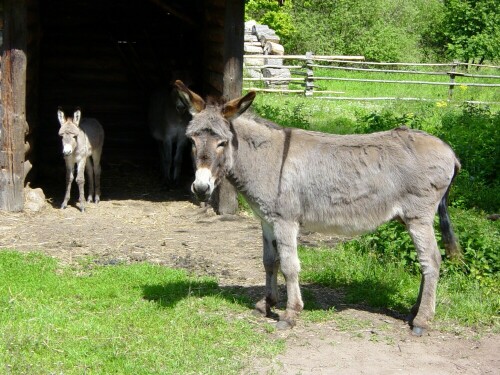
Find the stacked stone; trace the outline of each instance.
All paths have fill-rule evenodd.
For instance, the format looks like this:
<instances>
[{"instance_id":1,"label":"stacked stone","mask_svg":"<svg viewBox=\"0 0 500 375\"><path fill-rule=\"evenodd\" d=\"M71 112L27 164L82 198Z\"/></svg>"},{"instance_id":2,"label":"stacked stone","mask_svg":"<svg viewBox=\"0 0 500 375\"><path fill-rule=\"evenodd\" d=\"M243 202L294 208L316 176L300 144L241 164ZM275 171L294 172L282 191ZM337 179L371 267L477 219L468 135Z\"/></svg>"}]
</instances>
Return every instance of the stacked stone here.
<instances>
[{"instance_id":1,"label":"stacked stone","mask_svg":"<svg viewBox=\"0 0 500 375\"><path fill-rule=\"evenodd\" d=\"M287 69L278 67L283 65L283 59L277 57L284 55L284 49L280 43L280 38L276 35L275 31L271 29L266 25L258 25L254 20L245 22L244 47L244 53L247 55L271 56L268 58L247 58L245 61L246 70L251 77L256 78L283 78L283 80L274 80L264 81L266 87L281 88L287 88L289 81L286 79L291 77L291 72Z\"/></svg>"}]
</instances>

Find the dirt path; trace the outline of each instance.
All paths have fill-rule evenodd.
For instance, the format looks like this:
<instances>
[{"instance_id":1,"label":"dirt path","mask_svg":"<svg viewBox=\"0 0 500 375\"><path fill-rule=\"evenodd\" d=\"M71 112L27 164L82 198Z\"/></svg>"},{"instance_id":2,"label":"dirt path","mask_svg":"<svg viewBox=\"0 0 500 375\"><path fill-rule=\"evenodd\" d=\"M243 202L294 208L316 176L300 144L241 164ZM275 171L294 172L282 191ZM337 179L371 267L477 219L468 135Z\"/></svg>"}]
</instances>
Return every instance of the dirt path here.
<instances>
[{"instance_id":1,"label":"dirt path","mask_svg":"<svg viewBox=\"0 0 500 375\"><path fill-rule=\"evenodd\" d=\"M23 251L40 250L68 264L84 256L96 257L103 263L147 261L167 266L184 268L194 273L216 276L222 286L240 286L255 299L263 292L264 272L261 263L261 236L259 223L251 216L215 216L212 211L201 209L188 200L187 196L182 194L173 200L161 194L153 194L139 191L131 198L114 197L103 201L97 206L91 204L83 215L73 205L65 210L57 209L57 202L38 213L0 213L0 248L13 248ZM402 321L386 315L369 312L360 308L345 308L338 312L334 321L323 323L306 323L302 321L291 331L270 333L286 340L287 350L269 363L256 358L254 367L248 369L247 374L271 374L275 373L302 374L500 374L500 335L484 335L478 339L433 331L421 338L412 337L406 324ZM336 238L314 235L302 235L300 240L307 243L334 242ZM311 285L302 286L322 298L333 292Z\"/></svg>"}]
</instances>

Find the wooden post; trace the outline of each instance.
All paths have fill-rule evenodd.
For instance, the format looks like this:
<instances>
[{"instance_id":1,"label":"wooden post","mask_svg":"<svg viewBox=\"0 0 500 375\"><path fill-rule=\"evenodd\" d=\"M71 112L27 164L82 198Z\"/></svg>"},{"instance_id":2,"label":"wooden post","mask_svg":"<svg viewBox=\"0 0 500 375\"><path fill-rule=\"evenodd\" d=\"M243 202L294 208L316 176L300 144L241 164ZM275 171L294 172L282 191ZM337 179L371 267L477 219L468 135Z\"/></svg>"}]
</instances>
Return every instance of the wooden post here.
<instances>
[{"instance_id":1,"label":"wooden post","mask_svg":"<svg viewBox=\"0 0 500 375\"><path fill-rule=\"evenodd\" d=\"M223 82L223 97L227 100L235 98L240 96L242 92L243 72L244 23L244 0L226 0L224 31L224 38L223 57L224 61ZM224 178L214 195L212 203L215 211L219 214L234 214L238 211L237 193L234 187Z\"/></svg>"},{"instance_id":2,"label":"wooden post","mask_svg":"<svg viewBox=\"0 0 500 375\"><path fill-rule=\"evenodd\" d=\"M313 63L312 56L313 58L313 53L311 52L306 52L306 66L305 87L305 93L304 91L305 96L313 96L314 83L313 76L313 67L311 66Z\"/></svg>"},{"instance_id":3,"label":"wooden post","mask_svg":"<svg viewBox=\"0 0 500 375\"><path fill-rule=\"evenodd\" d=\"M448 100L451 100L453 95L453 94L455 79L456 74L455 76L456 69L458 65L458 61L456 60L455 59L453 63L451 66L451 71L448 73L450 78L450 84L448 94Z\"/></svg>"},{"instance_id":4,"label":"wooden post","mask_svg":"<svg viewBox=\"0 0 500 375\"><path fill-rule=\"evenodd\" d=\"M24 169L25 153L24 140L27 127L25 113L26 79L26 71L27 61L26 57L27 37L27 19L26 0L3 0L3 8L4 24L1 69L1 81L0 85L1 91L0 116L0 210L13 211L22 211L24 207Z\"/></svg>"}]
</instances>

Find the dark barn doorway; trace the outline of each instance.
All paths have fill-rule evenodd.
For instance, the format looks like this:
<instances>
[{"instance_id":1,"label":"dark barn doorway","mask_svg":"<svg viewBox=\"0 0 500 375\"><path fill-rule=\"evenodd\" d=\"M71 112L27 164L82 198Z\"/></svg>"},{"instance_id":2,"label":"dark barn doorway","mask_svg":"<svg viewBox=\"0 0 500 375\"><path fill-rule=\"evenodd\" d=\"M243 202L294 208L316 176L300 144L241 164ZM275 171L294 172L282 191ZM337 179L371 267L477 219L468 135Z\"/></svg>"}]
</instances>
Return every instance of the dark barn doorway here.
<instances>
[{"instance_id":1,"label":"dark barn doorway","mask_svg":"<svg viewBox=\"0 0 500 375\"><path fill-rule=\"evenodd\" d=\"M39 0L40 48L38 87L38 125L36 131L36 163L33 185L41 187L49 198L53 198L56 205L61 200L64 190L64 164L58 132L59 127L56 112L59 105L69 114L77 107L81 108L83 116L95 117L102 123L106 134L102 164L103 199L110 197L126 197L127 192L114 185L135 180L160 185L157 145L150 136L147 121L148 98L155 89L168 86L174 79L180 78L189 82L195 90L201 91L203 51L202 44L203 0L184 1L148 0L80 0L76 1L54 0ZM189 174L193 173L188 159L184 170ZM77 197L74 189L72 198Z\"/></svg>"}]
</instances>

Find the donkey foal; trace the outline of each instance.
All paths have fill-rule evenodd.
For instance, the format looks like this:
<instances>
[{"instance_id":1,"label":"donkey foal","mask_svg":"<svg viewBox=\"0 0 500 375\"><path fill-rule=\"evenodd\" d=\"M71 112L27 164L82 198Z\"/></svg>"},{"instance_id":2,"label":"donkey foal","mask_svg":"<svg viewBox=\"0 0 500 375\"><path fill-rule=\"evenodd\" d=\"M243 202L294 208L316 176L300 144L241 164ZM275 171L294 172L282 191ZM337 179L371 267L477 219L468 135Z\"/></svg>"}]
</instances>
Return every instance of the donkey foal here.
<instances>
[{"instance_id":1,"label":"donkey foal","mask_svg":"<svg viewBox=\"0 0 500 375\"><path fill-rule=\"evenodd\" d=\"M308 230L353 235L374 230L383 223L396 218L404 223L414 243L422 269L422 277L419 295L412 311L413 333L420 336L434 316L436 293L441 257L434 234L433 221L438 209L445 244L450 250L459 248L450 224L446 201L451 182L461 166L450 147L439 139L423 132L402 128L366 135L334 135L296 129L284 128L256 116L241 116L251 104L255 96L254 92L222 104L205 101L178 80L175 85L193 116L185 134L192 140L196 171L192 191L201 200L208 199L224 175L244 196L252 209L261 221L263 234L263 260L266 273L266 295L256 305L256 311L269 316L278 299L277 276L279 268L285 277L288 297L286 310L277 324L278 328L292 327L303 306L299 284L300 263L297 253L297 237L300 225Z\"/></svg>"},{"instance_id":2,"label":"donkey foal","mask_svg":"<svg viewBox=\"0 0 500 375\"><path fill-rule=\"evenodd\" d=\"M89 183L89 189L88 202L99 202L101 193L100 183L101 169L100 162L104 140L104 131L101 125L96 119L90 118L81 119L81 112L79 109L75 111L73 117L66 117L63 111L60 108L57 113L60 126L59 134L62 138L63 152L66 165L66 193L61 208L66 208L70 195L71 187L74 177L74 168L76 163L77 169L76 181L79 189L79 194L80 210L84 212L84 185L85 181L84 172L86 170ZM95 188L95 199L94 198L94 186Z\"/></svg>"}]
</instances>

